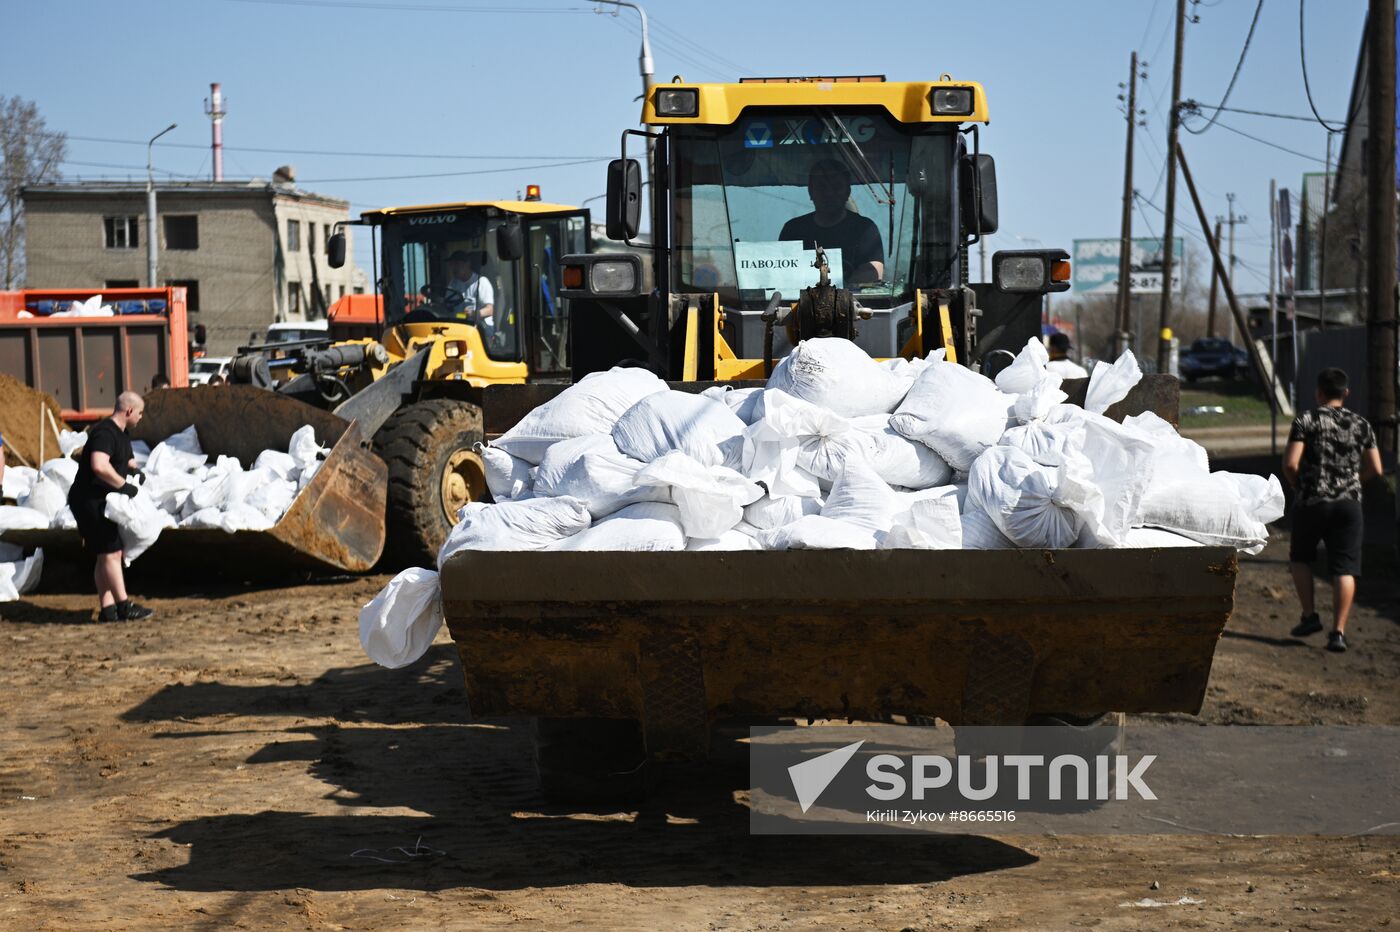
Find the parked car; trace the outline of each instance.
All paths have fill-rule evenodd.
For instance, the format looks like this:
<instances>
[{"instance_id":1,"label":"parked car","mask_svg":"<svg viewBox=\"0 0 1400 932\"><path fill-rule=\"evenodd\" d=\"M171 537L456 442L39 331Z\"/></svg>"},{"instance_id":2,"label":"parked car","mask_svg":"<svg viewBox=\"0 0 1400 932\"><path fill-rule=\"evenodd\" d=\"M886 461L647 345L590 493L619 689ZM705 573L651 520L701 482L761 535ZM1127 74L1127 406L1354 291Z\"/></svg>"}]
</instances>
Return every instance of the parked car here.
<instances>
[{"instance_id":1,"label":"parked car","mask_svg":"<svg viewBox=\"0 0 1400 932\"><path fill-rule=\"evenodd\" d=\"M1187 382L1210 376L1218 376L1224 378L1235 378L1248 372L1249 366L1247 351L1221 338L1200 338L1193 342L1189 350L1181 354L1179 361L1180 376Z\"/></svg>"},{"instance_id":2,"label":"parked car","mask_svg":"<svg viewBox=\"0 0 1400 932\"><path fill-rule=\"evenodd\" d=\"M205 357L194 358L189 364L189 382L190 386L207 385L213 376L218 375L227 381L232 361L232 357Z\"/></svg>"}]
</instances>

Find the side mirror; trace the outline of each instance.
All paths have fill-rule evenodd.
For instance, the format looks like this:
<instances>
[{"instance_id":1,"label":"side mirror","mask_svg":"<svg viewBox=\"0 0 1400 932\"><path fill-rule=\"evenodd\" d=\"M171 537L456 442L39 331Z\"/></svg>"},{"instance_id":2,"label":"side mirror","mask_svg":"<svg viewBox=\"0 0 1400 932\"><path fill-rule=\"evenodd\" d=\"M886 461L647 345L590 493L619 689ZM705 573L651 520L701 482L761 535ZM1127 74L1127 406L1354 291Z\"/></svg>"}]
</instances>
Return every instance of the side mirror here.
<instances>
[{"instance_id":1,"label":"side mirror","mask_svg":"<svg viewBox=\"0 0 1400 932\"><path fill-rule=\"evenodd\" d=\"M971 233L981 235L995 233L998 228L998 206L995 167L993 157L985 154L963 156L960 165L960 205L964 228Z\"/></svg>"},{"instance_id":2,"label":"side mirror","mask_svg":"<svg viewBox=\"0 0 1400 932\"><path fill-rule=\"evenodd\" d=\"M338 269L344 266L346 257L346 237L342 231L336 231L329 239L326 244L327 264L332 268Z\"/></svg>"},{"instance_id":3,"label":"side mirror","mask_svg":"<svg viewBox=\"0 0 1400 932\"><path fill-rule=\"evenodd\" d=\"M496 228L496 251L500 261L513 261L521 258L524 252L523 233L520 221L516 218L512 218Z\"/></svg>"},{"instance_id":4,"label":"side mirror","mask_svg":"<svg viewBox=\"0 0 1400 932\"><path fill-rule=\"evenodd\" d=\"M610 162L608 168L606 202L606 231L609 238L615 240L631 240L638 235L640 229L642 182L640 163L633 159L617 159Z\"/></svg>"}]
</instances>

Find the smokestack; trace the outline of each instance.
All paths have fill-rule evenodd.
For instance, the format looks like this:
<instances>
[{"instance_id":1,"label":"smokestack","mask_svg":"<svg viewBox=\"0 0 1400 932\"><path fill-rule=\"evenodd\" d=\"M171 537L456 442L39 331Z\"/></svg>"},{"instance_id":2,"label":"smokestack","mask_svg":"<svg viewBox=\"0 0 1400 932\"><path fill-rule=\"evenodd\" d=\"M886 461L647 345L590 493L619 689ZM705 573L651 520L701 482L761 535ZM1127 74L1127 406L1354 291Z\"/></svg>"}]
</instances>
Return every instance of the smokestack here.
<instances>
[{"instance_id":1,"label":"smokestack","mask_svg":"<svg viewBox=\"0 0 1400 932\"><path fill-rule=\"evenodd\" d=\"M213 180L217 182L223 180L223 159L222 122L226 112L223 108L223 101L220 83L211 83L211 96L205 100L205 112L212 122L212 152Z\"/></svg>"}]
</instances>

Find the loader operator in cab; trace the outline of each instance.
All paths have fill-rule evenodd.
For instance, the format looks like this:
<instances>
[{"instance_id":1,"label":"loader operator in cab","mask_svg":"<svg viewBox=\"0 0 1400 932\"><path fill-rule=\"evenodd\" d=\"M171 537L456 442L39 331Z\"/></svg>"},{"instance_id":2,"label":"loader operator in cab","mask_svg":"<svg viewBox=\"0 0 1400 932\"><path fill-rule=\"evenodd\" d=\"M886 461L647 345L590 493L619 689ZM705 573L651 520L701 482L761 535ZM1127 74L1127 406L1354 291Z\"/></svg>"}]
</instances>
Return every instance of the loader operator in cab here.
<instances>
[{"instance_id":1,"label":"loader operator in cab","mask_svg":"<svg viewBox=\"0 0 1400 932\"><path fill-rule=\"evenodd\" d=\"M482 333L483 341L489 344L494 328L494 290L489 279L479 272L484 265L482 253L457 250L448 256L444 264L446 283L445 305L456 317L476 323Z\"/></svg>"},{"instance_id":2,"label":"loader operator in cab","mask_svg":"<svg viewBox=\"0 0 1400 932\"><path fill-rule=\"evenodd\" d=\"M805 249L812 249L816 243L826 250L841 249L843 283L847 288L855 284L881 281L884 274L884 251L878 228L874 222L848 208L851 191L851 177L848 167L833 159L822 159L813 165L809 175L808 192L814 207L813 212L792 218L783 227L778 238L783 241L801 240Z\"/></svg>"}]
</instances>

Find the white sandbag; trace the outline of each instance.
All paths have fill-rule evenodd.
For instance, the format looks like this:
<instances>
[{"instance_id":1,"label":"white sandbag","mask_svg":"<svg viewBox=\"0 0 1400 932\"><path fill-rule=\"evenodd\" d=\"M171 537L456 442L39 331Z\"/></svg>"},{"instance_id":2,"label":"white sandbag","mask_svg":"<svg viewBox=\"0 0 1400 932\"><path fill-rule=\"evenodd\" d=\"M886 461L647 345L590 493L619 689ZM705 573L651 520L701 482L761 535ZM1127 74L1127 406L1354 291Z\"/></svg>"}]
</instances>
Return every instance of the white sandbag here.
<instances>
[{"instance_id":1,"label":"white sandbag","mask_svg":"<svg viewBox=\"0 0 1400 932\"><path fill-rule=\"evenodd\" d=\"M1016 545L1003 534L989 516L981 509L966 509L961 516L962 548L972 550L1015 549Z\"/></svg>"},{"instance_id":2,"label":"white sandbag","mask_svg":"<svg viewBox=\"0 0 1400 932\"><path fill-rule=\"evenodd\" d=\"M584 502L595 521L631 504L646 501L670 502L667 490L638 484L635 477L645 463L622 454L609 434L583 436L561 441L551 446L534 472L533 489L538 495L556 497L571 497Z\"/></svg>"},{"instance_id":3,"label":"white sandbag","mask_svg":"<svg viewBox=\"0 0 1400 932\"><path fill-rule=\"evenodd\" d=\"M1129 548L1197 547L1203 545L1190 538L1174 532L1157 528L1138 527L1130 530L1122 547Z\"/></svg>"},{"instance_id":4,"label":"white sandbag","mask_svg":"<svg viewBox=\"0 0 1400 932\"><path fill-rule=\"evenodd\" d=\"M772 497L796 496L817 497L821 492L819 480L800 465L802 432L812 411L822 418L839 417L776 389L768 389L763 392L763 415L744 431L738 469L753 481L762 483Z\"/></svg>"},{"instance_id":5,"label":"white sandbag","mask_svg":"<svg viewBox=\"0 0 1400 932\"><path fill-rule=\"evenodd\" d=\"M751 425L764 414L763 398L764 388L732 389L725 386L713 386L699 393L703 396L723 402L747 425Z\"/></svg>"},{"instance_id":6,"label":"white sandbag","mask_svg":"<svg viewBox=\"0 0 1400 932\"><path fill-rule=\"evenodd\" d=\"M1233 485L1240 496L1242 507L1258 522L1268 524L1280 519L1285 511L1285 501L1283 491L1276 475L1262 476L1222 471L1212 474L1217 480Z\"/></svg>"},{"instance_id":7,"label":"white sandbag","mask_svg":"<svg viewBox=\"0 0 1400 932\"><path fill-rule=\"evenodd\" d=\"M40 468L40 473L54 481L66 497L70 490L79 468L79 464L75 460L64 458L55 458L44 462Z\"/></svg>"},{"instance_id":8,"label":"white sandbag","mask_svg":"<svg viewBox=\"0 0 1400 932\"><path fill-rule=\"evenodd\" d=\"M85 446L88 436L86 431L76 431L64 429L59 432L58 440L62 456L66 458L76 451L81 449Z\"/></svg>"},{"instance_id":9,"label":"white sandbag","mask_svg":"<svg viewBox=\"0 0 1400 932\"><path fill-rule=\"evenodd\" d=\"M888 425L890 417L882 414L852 419L851 424L857 430L870 434L874 441L874 447L870 454L870 462L877 475L891 486L907 489L918 490L942 486L950 481L953 471L946 461L927 446L904 437Z\"/></svg>"},{"instance_id":10,"label":"white sandbag","mask_svg":"<svg viewBox=\"0 0 1400 932\"><path fill-rule=\"evenodd\" d=\"M996 388L1009 395L1016 395L1029 392L1040 384L1046 372L1045 367L1049 359L1047 350L1040 337L1031 337L1025 346L1015 357L1013 362L1000 371L995 378Z\"/></svg>"},{"instance_id":11,"label":"white sandbag","mask_svg":"<svg viewBox=\"0 0 1400 932\"><path fill-rule=\"evenodd\" d=\"M291 454L278 450L267 449L261 452L254 461L251 471L260 470L266 470L281 479L295 479L300 468L296 460Z\"/></svg>"},{"instance_id":12,"label":"white sandbag","mask_svg":"<svg viewBox=\"0 0 1400 932\"><path fill-rule=\"evenodd\" d=\"M0 498L16 501L28 495L39 474L38 470L25 466L6 466L0 484Z\"/></svg>"},{"instance_id":13,"label":"white sandbag","mask_svg":"<svg viewBox=\"0 0 1400 932\"><path fill-rule=\"evenodd\" d=\"M418 660L427 652L443 622L438 573L428 569L415 567L404 570L394 577L359 613L359 632L362 648L367 656L377 664L392 669L404 667Z\"/></svg>"},{"instance_id":14,"label":"white sandbag","mask_svg":"<svg viewBox=\"0 0 1400 932\"><path fill-rule=\"evenodd\" d=\"M13 505L0 505L0 531L11 530L38 529L49 528L52 516L39 509Z\"/></svg>"},{"instance_id":15,"label":"white sandbag","mask_svg":"<svg viewBox=\"0 0 1400 932\"><path fill-rule=\"evenodd\" d=\"M192 489L182 509L182 513L189 514L205 508L224 508L227 502L231 477L227 472L214 472ZM235 498L235 503L242 500Z\"/></svg>"},{"instance_id":16,"label":"white sandbag","mask_svg":"<svg viewBox=\"0 0 1400 932\"><path fill-rule=\"evenodd\" d=\"M172 449L181 452L195 454L203 454L204 452L199 440L197 430L194 425L190 426L176 433L165 438L163 442Z\"/></svg>"},{"instance_id":17,"label":"white sandbag","mask_svg":"<svg viewBox=\"0 0 1400 932\"><path fill-rule=\"evenodd\" d=\"M830 337L804 340L776 365L767 383L767 388L781 390L844 417L893 412L908 390L908 383L897 374L877 363L854 342L841 338Z\"/></svg>"},{"instance_id":18,"label":"white sandbag","mask_svg":"<svg viewBox=\"0 0 1400 932\"><path fill-rule=\"evenodd\" d=\"M297 478L297 487L299 491L309 485L325 462L324 460L317 460L301 470Z\"/></svg>"},{"instance_id":19,"label":"white sandbag","mask_svg":"<svg viewBox=\"0 0 1400 932\"><path fill-rule=\"evenodd\" d=\"M679 509L681 526L686 537L707 539L716 538L737 525L744 516L744 507L760 498L764 493L762 488L736 471L723 466L708 466L682 452L675 452L666 455L649 464L637 473L635 479L638 486L664 488Z\"/></svg>"},{"instance_id":20,"label":"white sandbag","mask_svg":"<svg viewBox=\"0 0 1400 932\"><path fill-rule=\"evenodd\" d=\"M65 505L54 517L51 522L51 528L62 530L75 530L77 527L77 522L70 506Z\"/></svg>"},{"instance_id":21,"label":"white sandbag","mask_svg":"<svg viewBox=\"0 0 1400 932\"><path fill-rule=\"evenodd\" d=\"M41 512L50 520L67 504L67 497L57 481L42 473L34 481L27 495L17 502L18 506Z\"/></svg>"},{"instance_id":22,"label":"white sandbag","mask_svg":"<svg viewBox=\"0 0 1400 932\"><path fill-rule=\"evenodd\" d=\"M649 394L668 390L666 384L648 369L618 367L608 371L591 373L548 402L532 410L504 435L492 441L492 445L537 466L552 443L580 436L610 433L621 415Z\"/></svg>"},{"instance_id":23,"label":"white sandbag","mask_svg":"<svg viewBox=\"0 0 1400 932\"><path fill-rule=\"evenodd\" d=\"M1200 444L1180 435L1175 427L1155 413L1149 411L1125 418L1122 423L1125 428L1135 431L1150 442L1153 448L1152 454L1155 476L1181 479L1192 475L1203 476L1210 472L1208 453Z\"/></svg>"},{"instance_id":24,"label":"white sandbag","mask_svg":"<svg viewBox=\"0 0 1400 932\"><path fill-rule=\"evenodd\" d=\"M321 445L316 441L314 427L308 424L296 429L289 441L288 452L299 469L305 469L324 458L329 452L329 448Z\"/></svg>"},{"instance_id":25,"label":"white sandbag","mask_svg":"<svg viewBox=\"0 0 1400 932\"><path fill-rule=\"evenodd\" d=\"M236 502L225 507L222 512L220 526L226 533L234 533L240 531L262 531L271 529L275 522L260 510L246 502Z\"/></svg>"},{"instance_id":26,"label":"white sandbag","mask_svg":"<svg viewBox=\"0 0 1400 932\"><path fill-rule=\"evenodd\" d=\"M176 435L157 444L151 451L142 470L149 475L192 472L206 463L208 458L202 451L194 452L187 448L188 444L179 444L171 442L183 435ZM194 428L190 427L186 433L192 434ZM197 449L197 440L194 445Z\"/></svg>"},{"instance_id":27,"label":"white sandbag","mask_svg":"<svg viewBox=\"0 0 1400 932\"><path fill-rule=\"evenodd\" d=\"M9 549L10 545L0 544L6 551L0 555L0 603L13 601L37 588L42 572L44 557L42 549L38 549L28 557Z\"/></svg>"},{"instance_id":28,"label":"white sandbag","mask_svg":"<svg viewBox=\"0 0 1400 932\"><path fill-rule=\"evenodd\" d=\"M1091 413L1102 414L1107 408L1123 399L1142 378L1142 373L1138 363L1130 349L1125 351L1111 366L1100 363L1095 365L1090 377L1084 408Z\"/></svg>"},{"instance_id":29,"label":"white sandbag","mask_svg":"<svg viewBox=\"0 0 1400 932\"><path fill-rule=\"evenodd\" d=\"M962 545L962 528L957 492L953 486L944 486L936 496L931 495L911 503L909 509L895 516L891 529L879 539L880 549L960 549Z\"/></svg>"},{"instance_id":30,"label":"white sandbag","mask_svg":"<svg viewBox=\"0 0 1400 932\"><path fill-rule=\"evenodd\" d=\"M290 480L282 479L264 483L249 493L243 501L247 507L257 510L273 525L280 519L290 507L297 493L296 483Z\"/></svg>"},{"instance_id":31,"label":"white sandbag","mask_svg":"<svg viewBox=\"0 0 1400 932\"><path fill-rule=\"evenodd\" d=\"M864 530L874 535L889 531L896 516L909 507L905 499L878 476L868 462L863 460L852 460L834 483L822 508L821 515Z\"/></svg>"},{"instance_id":32,"label":"white sandbag","mask_svg":"<svg viewBox=\"0 0 1400 932\"><path fill-rule=\"evenodd\" d=\"M182 518L176 526L184 528L224 529L224 514L220 509L211 507L198 510Z\"/></svg>"},{"instance_id":33,"label":"white sandbag","mask_svg":"<svg viewBox=\"0 0 1400 932\"><path fill-rule=\"evenodd\" d=\"M743 434L746 427L743 421L724 404L712 398L680 391L651 393L622 414L610 433L619 450L642 463L650 463L673 452L679 451L708 466L719 465L726 460L720 445Z\"/></svg>"},{"instance_id":34,"label":"white sandbag","mask_svg":"<svg viewBox=\"0 0 1400 932\"><path fill-rule=\"evenodd\" d=\"M144 470L149 458L151 451L151 447L145 441L137 440L132 441L133 459L138 469Z\"/></svg>"},{"instance_id":35,"label":"white sandbag","mask_svg":"<svg viewBox=\"0 0 1400 932\"><path fill-rule=\"evenodd\" d=\"M225 508L245 502L259 489L267 485L287 481L280 479L272 469L264 467L257 469L223 474L227 479L224 498L221 507ZM219 474L215 473L207 481L213 480Z\"/></svg>"},{"instance_id":36,"label":"white sandbag","mask_svg":"<svg viewBox=\"0 0 1400 932\"><path fill-rule=\"evenodd\" d=\"M876 536L868 529L822 515L809 515L782 527L758 532L756 538L761 547L766 550L852 549L863 550L876 549Z\"/></svg>"},{"instance_id":37,"label":"white sandbag","mask_svg":"<svg viewBox=\"0 0 1400 932\"><path fill-rule=\"evenodd\" d=\"M1022 424L1043 418L1056 406L1064 402L1069 395L1061 389L1062 377L1046 371L1039 382L1026 391L1016 396L1011 408L1012 419Z\"/></svg>"},{"instance_id":38,"label":"white sandbag","mask_svg":"<svg viewBox=\"0 0 1400 932\"><path fill-rule=\"evenodd\" d=\"M1256 519L1242 497L1239 486L1224 474L1215 473L1202 478L1192 478L1177 482L1154 483L1143 500L1138 524L1174 531L1203 544L1229 546L1246 553L1259 553L1268 542L1268 530L1264 523Z\"/></svg>"},{"instance_id":39,"label":"white sandbag","mask_svg":"<svg viewBox=\"0 0 1400 932\"><path fill-rule=\"evenodd\" d=\"M742 518L761 531L784 526L793 522L806 515L819 514L824 502L820 497L791 496L774 497L766 493L760 498L745 506Z\"/></svg>"},{"instance_id":40,"label":"white sandbag","mask_svg":"<svg viewBox=\"0 0 1400 932\"><path fill-rule=\"evenodd\" d=\"M982 511L1005 537L1018 547L1057 549L1071 547L1079 537L1098 490L1064 465L1056 467L1040 465L1016 447L995 446L980 455L969 474L969 489L966 512Z\"/></svg>"},{"instance_id":41,"label":"white sandbag","mask_svg":"<svg viewBox=\"0 0 1400 932\"><path fill-rule=\"evenodd\" d=\"M494 501L499 502L515 499L532 489L531 464L500 449L484 444L477 443L473 448L482 459L488 488Z\"/></svg>"},{"instance_id":42,"label":"white sandbag","mask_svg":"<svg viewBox=\"0 0 1400 932\"><path fill-rule=\"evenodd\" d=\"M943 362L929 364L920 375L890 420L889 425L897 434L929 446L954 469L966 472L982 451L995 444L1007 427L1009 409L1014 399L999 391L990 380L959 365Z\"/></svg>"},{"instance_id":43,"label":"white sandbag","mask_svg":"<svg viewBox=\"0 0 1400 932\"><path fill-rule=\"evenodd\" d=\"M762 549L757 540L751 535L737 528L725 532L717 538L704 539L694 538L688 540L685 547L686 551L745 551Z\"/></svg>"},{"instance_id":44,"label":"white sandbag","mask_svg":"<svg viewBox=\"0 0 1400 932\"><path fill-rule=\"evenodd\" d=\"M120 538L123 545L123 560L128 566L153 545L165 528L174 527L176 523L173 517L157 507L149 495L139 492L134 497L118 492L111 492L106 497L103 516L117 524Z\"/></svg>"},{"instance_id":45,"label":"white sandbag","mask_svg":"<svg viewBox=\"0 0 1400 932\"><path fill-rule=\"evenodd\" d=\"M166 473L148 475L141 487L163 511L176 515L180 514L189 497L190 493L199 483L191 473Z\"/></svg>"},{"instance_id":46,"label":"white sandbag","mask_svg":"<svg viewBox=\"0 0 1400 932\"><path fill-rule=\"evenodd\" d=\"M550 544L579 532L590 525L591 518L585 503L573 497L541 498L492 504L473 502L462 507L457 525L453 528L438 555L438 569L442 567L452 554L464 549L501 551L542 550Z\"/></svg>"},{"instance_id":47,"label":"white sandbag","mask_svg":"<svg viewBox=\"0 0 1400 932\"><path fill-rule=\"evenodd\" d=\"M677 506L661 502L642 502L627 506L576 534L550 545L547 549L557 551L610 551L633 552L678 551L686 549L686 536L681 525L681 514Z\"/></svg>"}]
</instances>

